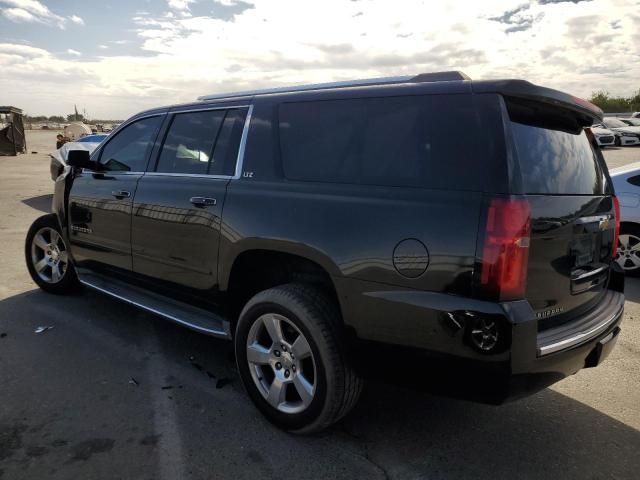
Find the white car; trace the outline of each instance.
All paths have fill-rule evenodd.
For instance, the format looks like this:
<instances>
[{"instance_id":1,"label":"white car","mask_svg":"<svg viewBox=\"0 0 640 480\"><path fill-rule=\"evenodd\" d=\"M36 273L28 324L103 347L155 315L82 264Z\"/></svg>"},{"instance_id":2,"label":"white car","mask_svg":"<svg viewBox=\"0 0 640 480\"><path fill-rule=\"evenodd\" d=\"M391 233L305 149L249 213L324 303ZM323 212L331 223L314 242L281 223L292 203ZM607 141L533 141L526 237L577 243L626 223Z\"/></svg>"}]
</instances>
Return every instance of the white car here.
<instances>
[{"instance_id":1,"label":"white car","mask_svg":"<svg viewBox=\"0 0 640 480\"><path fill-rule=\"evenodd\" d=\"M611 146L615 144L615 133L612 131L603 127L595 127L590 127L592 132L597 141L598 145L602 148L607 146Z\"/></svg>"},{"instance_id":2,"label":"white car","mask_svg":"<svg viewBox=\"0 0 640 480\"><path fill-rule=\"evenodd\" d=\"M628 118L620 118L620 120L628 125L633 126L640 126L640 118L635 118L632 117Z\"/></svg>"},{"instance_id":3,"label":"white car","mask_svg":"<svg viewBox=\"0 0 640 480\"><path fill-rule=\"evenodd\" d=\"M603 126L613 131L616 137L615 142L616 146L623 146L636 145L640 144L640 127L635 126L631 126L614 117L604 117L602 124Z\"/></svg>"},{"instance_id":4,"label":"white car","mask_svg":"<svg viewBox=\"0 0 640 480\"><path fill-rule=\"evenodd\" d=\"M67 160L69 151L74 150L85 150L90 152L93 152L108 135L104 134L92 134L80 138L76 141L66 143L59 149L50 154L51 159L50 166L51 177L54 182L57 179L63 171Z\"/></svg>"},{"instance_id":5,"label":"white car","mask_svg":"<svg viewBox=\"0 0 640 480\"><path fill-rule=\"evenodd\" d=\"M640 162L609 170L616 194L620 202L621 216L621 224L618 249L616 260L626 273L640 275Z\"/></svg>"}]
</instances>

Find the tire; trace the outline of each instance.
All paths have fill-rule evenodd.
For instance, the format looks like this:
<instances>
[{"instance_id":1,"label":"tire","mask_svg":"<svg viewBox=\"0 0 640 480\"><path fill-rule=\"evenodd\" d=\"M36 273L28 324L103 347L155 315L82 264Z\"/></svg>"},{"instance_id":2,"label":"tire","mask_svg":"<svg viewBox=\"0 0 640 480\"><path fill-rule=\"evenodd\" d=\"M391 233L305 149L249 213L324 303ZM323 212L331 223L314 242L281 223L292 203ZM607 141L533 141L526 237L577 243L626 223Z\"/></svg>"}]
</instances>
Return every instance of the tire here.
<instances>
[{"instance_id":1,"label":"tire","mask_svg":"<svg viewBox=\"0 0 640 480\"><path fill-rule=\"evenodd\" d=\"M621 145L621 141L620 137L615 137L614 143L616 147L617 146L620 147Z\"/></svg>"},{"instance_id":2,"label":"tire","mask_svg":"<svg viewBox=\"0 0 640 480\"><path fill-rule=\"evenodd\" d=\"M249 396L266 418L281 429L294 433L307 434L323 430L346 415L356 404L362 389L362 382L347 361L341 333L341 323L337 306L317 288L303 284L288 284L262 291L251 298L242 311L237 324L234 341L239 374ZM271 395L274 391L280 395ZM285 386L279 389L278 384Z\"/></svg>"},{"instance_id":3,"label":"tire","mask_svg":"<svg viewBox=\"0 0 640 480\"><path fill-rule=\"evenodd\" d=\"M70 294L76 292L80 285L69 255L67 246L60 232L59 224L55 214L50 214L37 218L29 229L26 237L25 248L25 258L28 270L35 283L44 291L55 294Z\"/></svg>"},{"instance_id":4,"label":"tire","mask_svg":"<svg viewBox=\"0 0 640 480\"><path fill-rule=\"evenodd\" d=\"M625 275L635 277L640 277L640 225L634 224L622 224L620 231L620 236L618 246L618 252L616 258L616 262L623 268ZM638 248L638 252L633 250L634 246Z\"/></svg>"}]
</instances>

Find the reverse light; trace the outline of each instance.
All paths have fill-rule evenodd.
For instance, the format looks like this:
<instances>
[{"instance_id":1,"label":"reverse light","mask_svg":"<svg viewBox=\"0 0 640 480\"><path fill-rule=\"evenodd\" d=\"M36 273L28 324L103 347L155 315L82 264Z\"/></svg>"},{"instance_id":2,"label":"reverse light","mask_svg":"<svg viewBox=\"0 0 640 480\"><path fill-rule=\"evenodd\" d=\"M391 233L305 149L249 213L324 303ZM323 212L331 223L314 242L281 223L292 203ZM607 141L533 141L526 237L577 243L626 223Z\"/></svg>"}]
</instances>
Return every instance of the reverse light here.
<instances>
[{"instance_id":1,"label":"reverse light","mask_svg":"<svg viewBox=\"0 0 640 480\"><path fill-rule=\"evenodd\" d=\"M620 205L619 200L617 196L613 196L614 209L615 215L615 226L613 243L612 250L612 257L615 258L617 254L618 244L619 240L620 224L621 215L620 210Z\"/></svg>"},{"instance_id":2,"label":"reverse light","mask_svg":"<svg viewBox=\"0 0 640 480\"><path fill-rule=\"evenodd\" d=\"M524 298L527 274L531 228L531 215L529 203L526 199L516 198L492 198L488 204L484 241L482 248L479 283L479 289L482 296L501 301Z\"/></svg>"}]
</instances>

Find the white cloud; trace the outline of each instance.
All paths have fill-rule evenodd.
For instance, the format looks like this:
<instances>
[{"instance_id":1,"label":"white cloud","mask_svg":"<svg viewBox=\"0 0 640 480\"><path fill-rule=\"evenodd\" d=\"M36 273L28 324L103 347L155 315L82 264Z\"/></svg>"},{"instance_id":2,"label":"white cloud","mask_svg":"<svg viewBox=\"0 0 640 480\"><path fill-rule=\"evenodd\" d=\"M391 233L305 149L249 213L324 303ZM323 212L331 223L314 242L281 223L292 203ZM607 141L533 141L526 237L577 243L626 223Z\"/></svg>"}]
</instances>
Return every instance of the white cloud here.
<instances>
[{"instance_id":1,"label":"white cloud","mask_svg":"<svg viewBox=\"0 0 640 480\"><path fill-rule=\"evenodd\" d=\"M6 8L1 11L3 16L10 20L18 23L21 22L37 22L38 18L33 15L26 10L19 8Z\"/></svg>"},{"instance_id":2,"label":"white cloud","mask_svg":"<svg viewBox=\"0 0 640 480\"><path fill-rule=\"evenodd\" d=\"M66 19L54 13L46 6L38 0L0 0L0 10L3 16L12 21L17 22L35 22L57 26L58 28L65 29Z\"/></svg>"},{"instance_id":3,"label":"white cloud","mask_svg":"<svg viewBox=\"0 0 640 480\"><path fill-rule=\"evenodd\" d=\"M7 50L29 46L0 46L0 84L11 84L6 94L32 113L59 114L58 99L39 97L28 92L44 92L60 86L59 81L72 90L77 101L97 116L122 118L148 107L192 100L202 94L272 86L459 69L476 78L520 78L585 97L601 88L625 96L640 87L640 17L635 0L607 0L544 4L532 0L526 9L509 16L515 5L509 0L487 0L483 2L427 2L407 0L399 4L382 0L350 2L335 0L311 3L300 0L255 0L254 9L239 0L219 0L213 6L213 17L184 16L191 3L187 0L172 0L167 3L174 17L137 15L126 28L134 28L142 43L142 52L131 43L112 51L128 50L128 55L109 55L108 45L124 45L128 41L105 39L100 57L71 58L69 53L58 57L43 50L23 58ZM228 12L215 18L217 4L224 4Z\"/></svg>"},{"instance_id":4,"label":"white cloud","mask_svg":"<svg viewBox=\"0 0 640 480\"><path fill-rule=\"evenodd\" d=\"M191 15L189 4L195 3L195 0L167 0L167 3L170 9L171 9L183 17L190 17Z\"/></svg>"},{"instance_id":5,"label":"white cloud","mask_svg":"<svg viewBox=\"0 0 640 480\"><path fill-rule=\"evenodd\" d=\"M74 23L79 25L83 25L85 24L84 20L80 17L76 15L71 15L73 16L68 17L70 21Z\"/></svg>"},{"instance_id":6,"label":"white cloud","mask_svg":"<svg viewBox=\"0 0 640 480\"><path fill-rule=\"evenodd\" d=\"M66 52L67 53L74 56L81 56L81 52L78 51L73 49L67 49Z\"/></svg>"},{"instance_id":7,"label":"white cloud","mask_svg":"<svg viewBox=\"0 0 640 480\"><path fill-rule=\"evenodd\" d=\"M97 46L99 47L97 48L105 50L109 48L107 45L101 44Z\"/></svg>"}]
</instances>

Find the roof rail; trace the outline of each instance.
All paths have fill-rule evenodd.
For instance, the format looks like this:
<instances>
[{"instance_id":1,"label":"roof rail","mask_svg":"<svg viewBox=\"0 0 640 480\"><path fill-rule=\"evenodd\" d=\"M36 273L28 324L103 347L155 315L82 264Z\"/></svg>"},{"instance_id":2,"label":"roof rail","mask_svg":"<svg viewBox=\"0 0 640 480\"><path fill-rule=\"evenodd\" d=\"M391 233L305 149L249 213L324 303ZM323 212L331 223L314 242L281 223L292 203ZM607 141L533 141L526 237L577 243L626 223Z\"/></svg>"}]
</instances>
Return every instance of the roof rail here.
<instances>
[{"instance_id":1,"label":"roof rail","mask_svg":"<svg viewBox=\"0 0 640 480\"><path fill-rule=\"evenodd\" d=\"M457 71L451 71L447 72L442 72L424 73L414 76L406 76L384 77L333 82L281 87L216 94L206 95L198 97L198 100L203 101L260 95L278 93L285 93L351 87L411 83L470 80L468 76L461 72Z\"/></svg>"}]
</instances>

